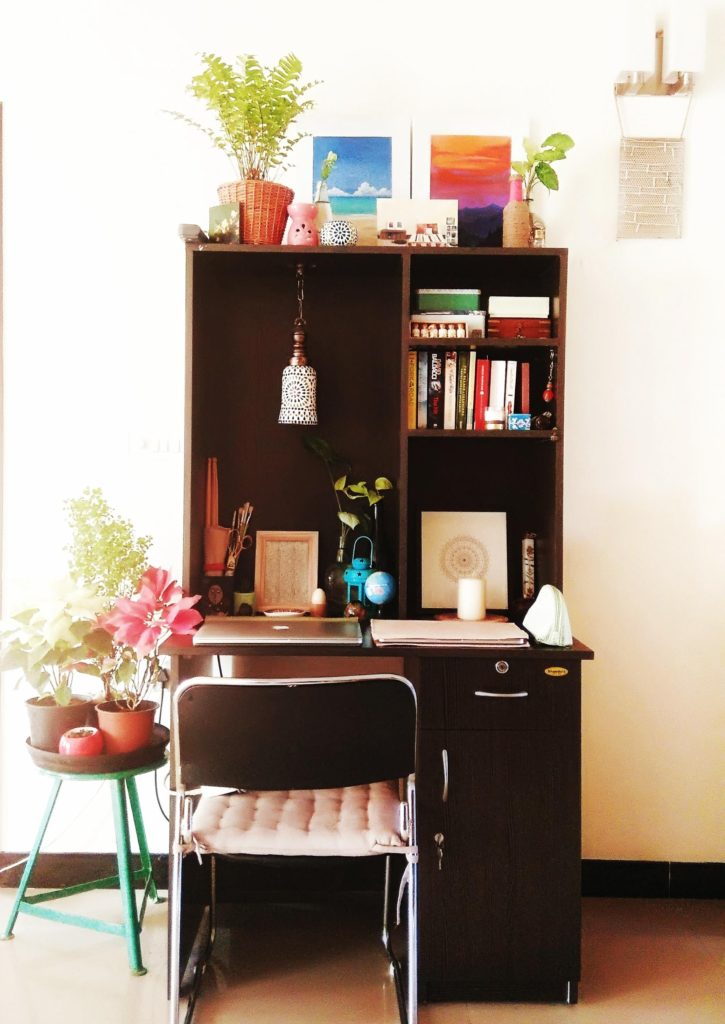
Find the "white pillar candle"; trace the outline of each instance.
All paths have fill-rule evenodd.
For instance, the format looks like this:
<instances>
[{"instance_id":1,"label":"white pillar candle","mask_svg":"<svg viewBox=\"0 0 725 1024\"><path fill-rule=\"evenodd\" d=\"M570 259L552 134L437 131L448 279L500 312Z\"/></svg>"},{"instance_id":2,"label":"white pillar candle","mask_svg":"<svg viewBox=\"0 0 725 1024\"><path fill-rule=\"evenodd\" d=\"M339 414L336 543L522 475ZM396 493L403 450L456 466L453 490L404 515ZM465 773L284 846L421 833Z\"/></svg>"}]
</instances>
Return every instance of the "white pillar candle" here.
<instances>
[{"instance_id":1,"label":"white pillar candle","mask_svg":"<svg viewBox=\"0 0 725 1024\"><path fill-rule=\"evenodd\" d=\"M457 617L462 620L475 621L484 620L486 612L485 591L485 580L480 578L459 578L457 594Z\"/></svg>"}]
</instances>

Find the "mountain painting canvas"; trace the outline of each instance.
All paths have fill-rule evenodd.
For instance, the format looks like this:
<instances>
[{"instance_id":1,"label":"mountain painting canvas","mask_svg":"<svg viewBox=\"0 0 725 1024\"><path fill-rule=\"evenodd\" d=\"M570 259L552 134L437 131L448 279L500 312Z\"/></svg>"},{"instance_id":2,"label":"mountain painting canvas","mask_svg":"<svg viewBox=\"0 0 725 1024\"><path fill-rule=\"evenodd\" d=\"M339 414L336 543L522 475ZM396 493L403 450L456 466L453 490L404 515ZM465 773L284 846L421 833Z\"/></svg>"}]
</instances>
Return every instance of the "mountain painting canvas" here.
<instances>
[{"instance_id":1,"label":"mountain painting canvas","mask_svg":"<svg viewBox=\"0 0 725 1024\"><path fill-rule=\"evenodd\" d=\"M450 135L430 135L430 198L442 199L449 198L458 200L458 223L459 245L469 247L502 246L502 234L503 208L508 201L511 157L511 137L505 136Z\"/></svg>"}]
</instances>

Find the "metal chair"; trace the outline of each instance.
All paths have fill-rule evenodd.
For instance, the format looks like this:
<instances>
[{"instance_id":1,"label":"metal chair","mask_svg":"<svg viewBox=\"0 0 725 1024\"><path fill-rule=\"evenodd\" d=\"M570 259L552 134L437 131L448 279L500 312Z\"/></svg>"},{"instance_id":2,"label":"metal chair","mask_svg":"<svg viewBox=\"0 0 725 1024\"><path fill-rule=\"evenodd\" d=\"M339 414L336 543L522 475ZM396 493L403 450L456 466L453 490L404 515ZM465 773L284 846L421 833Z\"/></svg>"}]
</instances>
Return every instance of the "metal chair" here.
<instances>
[{"instance_id":1,"label":"metal chair","mask_svg":"<svg viewBox=\"0 0 725 1024\"><path fill-rule=\"evenodd\" d=\"M197 677L180 684L172 700L172 755L175 805L170 885L170 1024L179 1024L182 860L189 852L212 857L209 938L204 956L197 967L185 1019L191 1021L201 981L215 937L215 855L294 856L386 856L382 939L395 975L402 1020L417 1024L417 860L415 779L416 697L410 681L397 675L262 680ZM390 855L403 855L407 861L400 888L407 886L407 954L406 985L391 946L388 925ZM231 790L222 795L201 795L202 787L223 787Z\"/></svg>"}]
</instances>

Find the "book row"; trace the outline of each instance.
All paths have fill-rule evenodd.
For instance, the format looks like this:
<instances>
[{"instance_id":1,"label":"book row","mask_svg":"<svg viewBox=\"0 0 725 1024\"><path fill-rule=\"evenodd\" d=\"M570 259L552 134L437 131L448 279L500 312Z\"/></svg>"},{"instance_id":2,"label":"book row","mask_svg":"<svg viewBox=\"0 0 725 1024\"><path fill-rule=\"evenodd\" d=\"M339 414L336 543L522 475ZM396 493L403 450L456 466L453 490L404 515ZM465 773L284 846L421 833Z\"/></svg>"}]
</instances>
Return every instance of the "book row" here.
<instances>
[{"instance_id":1,"label":"book row","mask_svg":"<svg viewBox=\"0 0 725 1024\"><path fill-rule=\"evenodd\" d=\"M547 385L543 392L543 402L551 409L532 417L531 410L531 363L527 360L493 358L475 349L447 349L440 346L426 349L409 350L408 355L407 410L407 429L480 430L510 430L547 429L553 426L554 374L553 359L550 363Z\"/></svg>"}]
</instances>

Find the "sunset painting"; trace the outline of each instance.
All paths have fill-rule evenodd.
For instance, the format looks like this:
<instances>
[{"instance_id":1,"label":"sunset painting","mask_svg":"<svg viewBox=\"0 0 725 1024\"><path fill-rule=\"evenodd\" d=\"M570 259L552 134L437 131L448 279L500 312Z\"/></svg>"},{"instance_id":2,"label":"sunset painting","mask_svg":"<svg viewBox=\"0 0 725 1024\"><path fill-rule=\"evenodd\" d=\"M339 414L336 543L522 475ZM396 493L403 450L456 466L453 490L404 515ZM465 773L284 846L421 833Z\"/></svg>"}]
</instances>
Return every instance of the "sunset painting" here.
<instances>
[{"instance_id":1,"label":"sunset painting","mask_svg":"<svg viewBox=\"0 0 725 1024\"><path fill-rule=\"evenodd\" d=\"M430 162L430 198L442 199L449 198L458 200L459 246L500 246L502 242L502 213L509 197L509 188L511 153L511 138L502 136L445 135L432 135Z\"/></svg>"}]
</instances>

